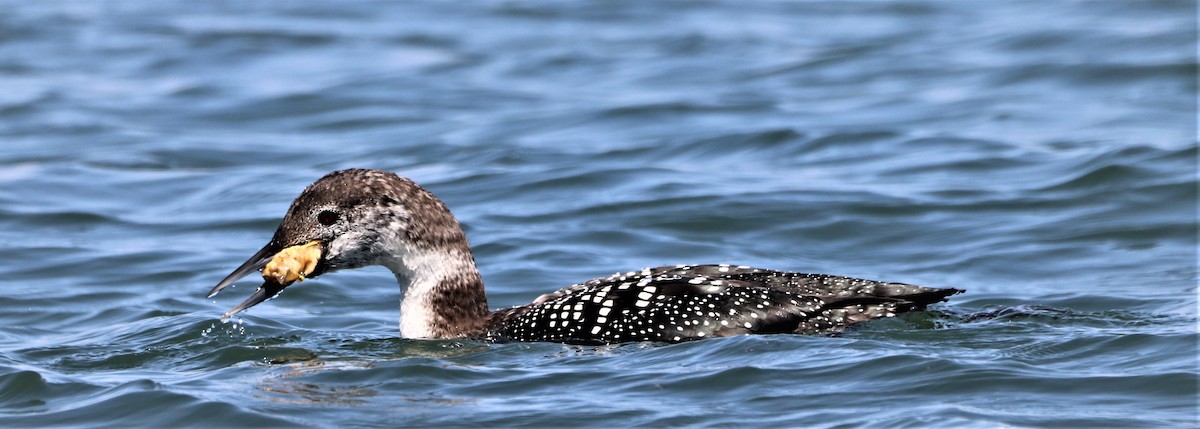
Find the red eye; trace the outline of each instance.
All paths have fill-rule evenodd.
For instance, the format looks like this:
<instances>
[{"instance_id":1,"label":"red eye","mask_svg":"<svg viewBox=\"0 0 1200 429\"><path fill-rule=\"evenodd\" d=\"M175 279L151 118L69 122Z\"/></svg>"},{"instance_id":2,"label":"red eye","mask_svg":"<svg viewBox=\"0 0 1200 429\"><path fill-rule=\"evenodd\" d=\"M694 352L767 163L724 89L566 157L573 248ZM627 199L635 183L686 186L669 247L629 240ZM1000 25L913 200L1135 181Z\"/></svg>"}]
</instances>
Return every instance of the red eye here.
<instances>
[{"instance_id":1,"label":"red eye","mask_svg":"<svg viewBox=\"0 0 1200 429\"><path fill-rule=\"evenodd\" d=\"M323 225L328 226L333 224L338 221L339 215L335 212L326 210L320 212L317 216L317 221Z\"/></svg>"}]
</instances>

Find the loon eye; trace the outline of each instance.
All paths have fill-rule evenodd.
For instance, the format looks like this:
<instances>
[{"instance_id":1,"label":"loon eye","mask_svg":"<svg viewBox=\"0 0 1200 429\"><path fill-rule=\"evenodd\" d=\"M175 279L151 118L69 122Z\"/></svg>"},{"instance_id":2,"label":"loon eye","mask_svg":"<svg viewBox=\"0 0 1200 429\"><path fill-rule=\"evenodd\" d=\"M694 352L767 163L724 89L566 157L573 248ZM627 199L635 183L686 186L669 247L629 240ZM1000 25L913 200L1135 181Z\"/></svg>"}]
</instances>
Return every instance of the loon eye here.
<instances>
[{"instance_id":1,"label":"loon eye","mask_svg":"<svg viewBox=\"0 0 1200 429\"><path fill-rule=\"evenodd\" d=\"M325 226L329 226L333 224L339 220L339 216L336 212L328 210L324 210L319 213L317 217L318 222Z\"/></svg>"}]
</instances>

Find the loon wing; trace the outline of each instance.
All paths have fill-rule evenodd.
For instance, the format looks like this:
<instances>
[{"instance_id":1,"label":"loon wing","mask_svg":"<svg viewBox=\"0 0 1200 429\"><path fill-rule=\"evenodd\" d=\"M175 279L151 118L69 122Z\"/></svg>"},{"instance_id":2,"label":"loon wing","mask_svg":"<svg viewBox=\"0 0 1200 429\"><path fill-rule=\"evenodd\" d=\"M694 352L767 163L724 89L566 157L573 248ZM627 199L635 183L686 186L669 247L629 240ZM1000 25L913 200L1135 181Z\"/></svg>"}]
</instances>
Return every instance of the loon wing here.
<instances>
[{"instance_id":1,"label":"loon wing","mask_svg":"<svg viewBox=\"0 0 1200 429\"><path fill-rule=\"evenodd\" d=\"M710 337L748 334L835 332L855 323L919 309L960 291L825 275L794 273L724 265L699 265L649 268L591 280L539 297L533 304L497 311L492 317L487 337L494 340L549 341L580 343L611 343L627 341L655 341L678 342Z\"/></svg>"}]
</instances>

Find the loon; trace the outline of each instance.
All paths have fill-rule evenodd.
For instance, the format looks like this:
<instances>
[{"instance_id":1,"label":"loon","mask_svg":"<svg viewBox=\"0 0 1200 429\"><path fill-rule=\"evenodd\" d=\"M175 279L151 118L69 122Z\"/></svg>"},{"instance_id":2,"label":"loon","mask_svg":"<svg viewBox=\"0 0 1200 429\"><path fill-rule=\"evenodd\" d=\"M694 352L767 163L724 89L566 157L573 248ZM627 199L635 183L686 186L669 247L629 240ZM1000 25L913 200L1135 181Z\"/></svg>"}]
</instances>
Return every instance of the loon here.
<instances>
[{"instance_id":1,"label":"loon","mask_svg":"<svg viewBox=\"0 0 1200 429\"><path fill-rule=\"evenodd\" d=\"M265 281L251 296L224 314L222 321L275 296L291 284L339 270L381 265L391 270L402 288L400 332L405 338L468 339L492 342L533 341L584 344L608 344L637 341L680 342L733 335L796 333L803 334L836 333L856 323L922 309L963 291L951 288L935 288L830 275L787 272L732 265L675 265L624 272L580 283L540 296L529 304L490 312L482 280L464 232L443 201L411 180L385 170L349 169L330 173L305 188L291 205L270 241L209 291L208 299L246 275L259 271Z\"/></svg>"}]
</instances>

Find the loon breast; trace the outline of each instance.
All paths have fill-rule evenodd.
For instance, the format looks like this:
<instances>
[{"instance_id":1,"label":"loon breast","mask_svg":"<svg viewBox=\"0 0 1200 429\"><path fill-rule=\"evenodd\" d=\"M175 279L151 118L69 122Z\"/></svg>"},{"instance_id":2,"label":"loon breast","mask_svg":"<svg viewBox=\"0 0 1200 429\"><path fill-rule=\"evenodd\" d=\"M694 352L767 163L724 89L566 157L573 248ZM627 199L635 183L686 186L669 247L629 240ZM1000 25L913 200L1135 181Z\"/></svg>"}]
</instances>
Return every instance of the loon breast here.
<instances>
[{"instance_id":1,"label":"loon breast","mask_svg":"<svg viewBox=\"0 0 1200 429\"><path fill-rule=\"evenodd\" d=\"M810 334L835 332L862 321L893 316L900 312L918 310L962 291L955 289L941 289L828 275L795 273L721 264L717 265L682 265L643 269L591 280L540 297L531 304L498 311L490 318L484 339L496 341L542 341L587 344L604 344L631 341L679 342L714 337L749 334L802 333Z\"/></svg>"}]
</instances>

